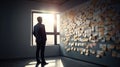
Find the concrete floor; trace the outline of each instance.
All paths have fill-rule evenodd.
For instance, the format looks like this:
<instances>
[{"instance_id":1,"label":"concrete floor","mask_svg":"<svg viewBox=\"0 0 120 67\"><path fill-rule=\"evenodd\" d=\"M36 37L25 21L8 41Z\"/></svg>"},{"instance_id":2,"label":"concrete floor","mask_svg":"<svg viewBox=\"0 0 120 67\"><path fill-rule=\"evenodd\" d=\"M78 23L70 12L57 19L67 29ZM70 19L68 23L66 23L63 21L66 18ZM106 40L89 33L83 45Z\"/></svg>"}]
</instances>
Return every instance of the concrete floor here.
<instances>
[{"instance_id":1,"label":"concrete floor","mask_svg":"<svg viewBox=\"0 0 120 67\"><path fill-rule=\"evenodd\" d=\"M53 57L51 58L46 58L46 61L50 64L48 64L43 67L104 67L102 66L90 63L85 62L72 59L64 57ZM28 59L20 59L8 60L4 60L0 61L0 67L35 67L36 63L36 60L32 58L33 59L30 58ZM41 64L38 66L41 67Z\"/></svg>"}]
</instances>

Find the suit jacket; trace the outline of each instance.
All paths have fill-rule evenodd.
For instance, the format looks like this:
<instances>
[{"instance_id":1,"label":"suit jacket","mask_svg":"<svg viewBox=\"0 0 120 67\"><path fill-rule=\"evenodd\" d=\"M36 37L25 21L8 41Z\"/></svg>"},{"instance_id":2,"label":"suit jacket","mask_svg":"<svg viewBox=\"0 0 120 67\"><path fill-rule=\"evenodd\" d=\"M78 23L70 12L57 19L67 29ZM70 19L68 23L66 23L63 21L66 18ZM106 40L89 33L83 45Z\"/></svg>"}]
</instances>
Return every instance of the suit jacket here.
<instances>
[{"instance_id":1,"label":"suit jacket","mask_svg":"<svg viewBox=\"0 0 120 67\"><path fill-rule=\"evenodd\" d=\"M39 23L35 25L34 28L33 34L36 38L36 42L39 43L45 42L47 40L46 35L45 26L42 24Z\"/></svg>"}]
</instances>

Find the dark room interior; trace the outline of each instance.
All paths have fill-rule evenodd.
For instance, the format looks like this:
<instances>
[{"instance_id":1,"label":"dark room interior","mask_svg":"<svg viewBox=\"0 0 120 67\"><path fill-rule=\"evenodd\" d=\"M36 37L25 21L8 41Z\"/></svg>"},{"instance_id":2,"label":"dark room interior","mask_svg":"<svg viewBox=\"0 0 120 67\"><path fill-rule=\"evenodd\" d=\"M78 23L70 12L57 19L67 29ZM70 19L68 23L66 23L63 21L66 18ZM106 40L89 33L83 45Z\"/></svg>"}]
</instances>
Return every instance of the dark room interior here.
<instances>
[{"instance_id":1,"label":"dark room interior","mask_svg":"<svg viewBox=\"0 0 120 67\"><path fill-rule=\"evenodd\" d=\"M34 25L37 24L37 17L40 16L43 18L43 24L45 25L47 38L45 50L45 58L48 63L48 64L43 67L120 67L120 1L118 0L7 0L2 0L0 3L0 9L1 7L0 14L0 63L0 67L35 67L36 63L36 58L35 60L36 54L36 45L35 38L32 33ZM38 66L41 67L41 65Z\"/></svg>"}]
</instances>

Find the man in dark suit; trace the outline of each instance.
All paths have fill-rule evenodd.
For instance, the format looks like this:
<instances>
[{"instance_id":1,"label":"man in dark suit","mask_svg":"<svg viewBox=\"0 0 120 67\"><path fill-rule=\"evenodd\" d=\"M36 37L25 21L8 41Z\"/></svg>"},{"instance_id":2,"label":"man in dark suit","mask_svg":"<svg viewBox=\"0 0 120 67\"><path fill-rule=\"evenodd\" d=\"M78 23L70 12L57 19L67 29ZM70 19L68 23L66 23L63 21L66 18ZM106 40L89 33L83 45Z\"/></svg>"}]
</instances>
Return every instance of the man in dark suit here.
<instances>
[{"instance_id":1,"label":"man in dark suit","mask_svg":"<svg viewBox=\"0 0 120 67\"><path fill-rule=\"evenodd\" d=\"M39 17L37 18L38 22L34 27L33 35L35 36L36 40L37 47L36 52L36 60L37 62L36 67L41 63L43 65L47 64L44 57L45 47L47 38L46 37L46 33L44 24L42 24L42 17ZM39 58L39 51L41 54L41 61Z\"/></svg>"}]
</instances>

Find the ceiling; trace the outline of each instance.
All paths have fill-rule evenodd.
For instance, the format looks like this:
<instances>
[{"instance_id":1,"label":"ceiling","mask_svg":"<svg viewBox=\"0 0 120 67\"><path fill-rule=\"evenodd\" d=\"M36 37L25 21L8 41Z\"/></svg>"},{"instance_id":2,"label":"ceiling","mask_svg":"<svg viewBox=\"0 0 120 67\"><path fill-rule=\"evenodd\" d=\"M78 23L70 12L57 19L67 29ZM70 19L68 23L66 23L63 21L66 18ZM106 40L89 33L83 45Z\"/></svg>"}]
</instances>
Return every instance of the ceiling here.
<instances>
[{"instance_id":1,"label":"ceiling","mask_svg":"<svg viewBox=\"0 0 120 67\"><path fill-rule=\"evenodd\" d=\"M30 0L33 1L40 2L50 4L61 5L71 0Z\"/></svg>"}]
</instances>

